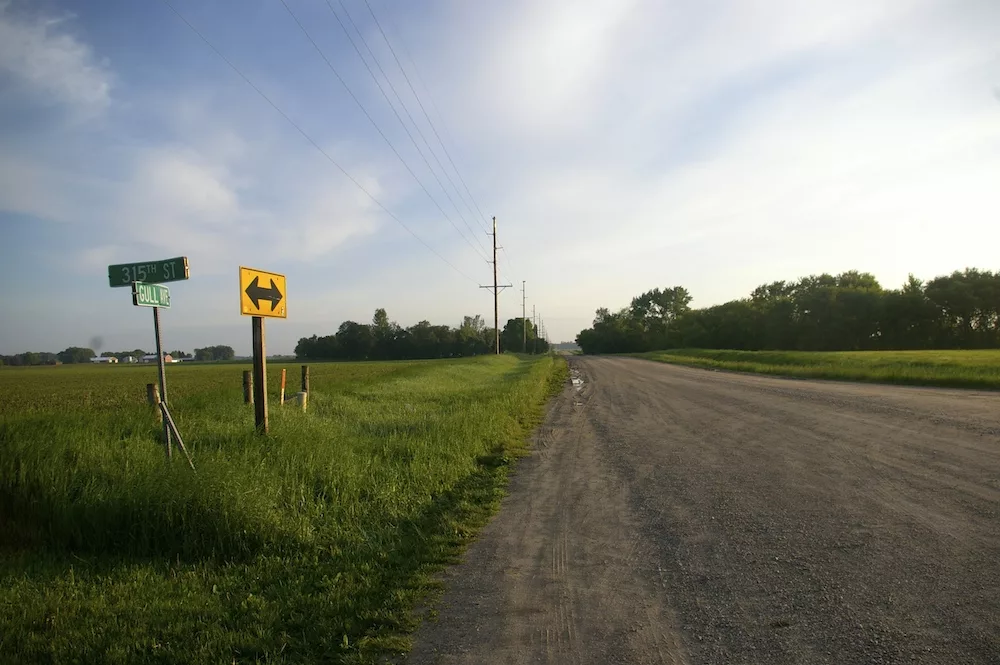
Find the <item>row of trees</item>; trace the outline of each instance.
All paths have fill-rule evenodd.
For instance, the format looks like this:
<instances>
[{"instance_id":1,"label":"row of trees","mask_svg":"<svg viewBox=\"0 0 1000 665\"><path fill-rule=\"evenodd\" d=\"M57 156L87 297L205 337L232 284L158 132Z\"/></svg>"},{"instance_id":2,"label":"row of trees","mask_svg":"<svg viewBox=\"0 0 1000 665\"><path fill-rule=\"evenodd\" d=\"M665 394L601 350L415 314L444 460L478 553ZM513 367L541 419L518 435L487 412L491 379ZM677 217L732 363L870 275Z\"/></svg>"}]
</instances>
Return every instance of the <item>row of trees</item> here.
<instances>
[{"instance_id":1,"label":"row of trees","mask_svg":"<svg viewBox=\"0 0 1000 665\"><path fill-rule=\"evenodd\" d=\"M12 355L0 356L0 364L8 366L27 366L84 363L88 362L96 355L92 349L80 347L70 347L58 353L46 352L28 352Z\"/></svg>"},{"instance_id":2,"label":"row of trees","mask_svg":"<svg viewBox=\"0 0 1000 665\"><path fill-rule=\"evenodd\" d=\"M346 320L333 335L301 338L295 348L296 357L305 360L370 360L427 359L469 356L493 353L495 346L495 329L487 327L481 316L466 316L457 328L444 325L433 325L424 320L406 329L389 319L385 309L380 308L375 311L371 325ZM509 320L501 333L501 350L521 351L525 334L528 352L548 352L548 343L542 339L536 339L536 330L531 321L526 321L526 330L521 318Z\"/></svg>"},{"instance_id":3,"label":"row of trees","mask_svg":"<svg viewBox=\"0 0 1000 665\"><path fill-rule=\"evenodd\" d=\"M202 348L198 348L194 349L194 360L199 361L211 361L232 360L235 356L235 351L231 346L225 345L218 345Z\"/></svg>"},{"instance_id":4,"label":"row of trees","mask_svg":"<svg viewBox=\"0 0 1000 665\"><path fill-rule=\"evenodd\" d=\"M28 352L7 356L0 356L0 365L15 366L50 365L64 364L87 363L96 355L92 349L81 347L70 347L58 353L44 352ZM198 360L232 360L235 354L231 346L219 345L195 350L194 358ZM137 360L150 353L138 348L133 350L116 352L106 351L99 355L103 358L117 358L121 363L130 358ZM191 359L192 355L183 351L176 350L164 355L169 355L174 359Z\"/></svg>"},{"instance_id":5,"label":"row of trees","mask_svg":"<svg viewBox=\"0 0 1000 665\"><path fill-rule=\"evenodd\" d=\"M760 286L745 298L702 309L690 309L691 296L685 288L654 289L632 299L630 306L614 312L604 308L597 310L593 326L579 333L576 340L585 353L632 352L673 348L700 348L754 350L839 350L1000 348L1000 273L969 269L923 282L912 275L900 289L884 289L871 274L854 271L806 277L793 282L780 281Z\"/></svg>"}]
</instances>

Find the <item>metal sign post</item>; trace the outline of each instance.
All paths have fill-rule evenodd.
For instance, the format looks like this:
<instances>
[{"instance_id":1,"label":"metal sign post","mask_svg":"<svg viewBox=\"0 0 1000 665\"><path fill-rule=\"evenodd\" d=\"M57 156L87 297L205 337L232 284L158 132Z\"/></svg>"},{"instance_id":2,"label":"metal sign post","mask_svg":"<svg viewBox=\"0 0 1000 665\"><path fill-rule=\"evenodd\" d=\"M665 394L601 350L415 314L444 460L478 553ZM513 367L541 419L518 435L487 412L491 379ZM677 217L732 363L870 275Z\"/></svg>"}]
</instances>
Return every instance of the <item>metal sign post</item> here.
<instances>
[{"instance_id":1,"label":"metal sign post","mask_svg":"<svg viewBox=\"0 0 1000 665\"><path fill-rule=\"evenodd\" d=\"M190 277L187 257L177 257L172 259L126 264L115 264L107 266L110 287L131 286L133 306L152 307L157 359L159 388L160 392L158 407L162 413L163 419L165 452L168 459L172 457L172 439L176 441L178 446L187 458L189 465L194 469L193 462L184 445L167 407L167 395L165 369L159 313L160 308L170 308L170 289L159 284L163 282L186 280Z\"/></svg>"},{"instance_id":2,"label":"metal sign post","mask_svg":"<svg viewBox=\"0 0 1000 665\"><path fill-rule=\"evenodd\" d=\"M261 434L267 434L269 429L266 382L266 342L264 317L287 318L286 283L284 275L240 266L239 272L240 280L240 315L252 316L253 368L253 384L256 430Z\"/></svg>"},{"instance_id":3,"label":"metal sign post","mask_svg":"<svg viewBox=\"0 0 1000 665\"><path fill-rule=\"evenodd\" d=\"M159 313L160 308L170 308L170 295L169 288L158 284L150 284L139 282L133 282L132 300L135 306L152 307L156 348L161 408L165 409L167 404L167 395L165 369ZM168 459L172 457L171 430L167 419L163 419L164 439L166 455Z\"/></svg>"},{"instance_id":4,"label":"metal sign post","mask_svg":"<svg viewBox=\"0 0 1000 665\"><path fill-rule=\"evenodd\" d=\"M165 366L163 354L159 317L159 307L153 307L153 316L155 337L161 402L164 406L167 404L167 394L165 374ZM164 417L163 422L164 438L166 455L169 460L172 456L171 432L168 421Z\"/></svg>"}]
</instances>

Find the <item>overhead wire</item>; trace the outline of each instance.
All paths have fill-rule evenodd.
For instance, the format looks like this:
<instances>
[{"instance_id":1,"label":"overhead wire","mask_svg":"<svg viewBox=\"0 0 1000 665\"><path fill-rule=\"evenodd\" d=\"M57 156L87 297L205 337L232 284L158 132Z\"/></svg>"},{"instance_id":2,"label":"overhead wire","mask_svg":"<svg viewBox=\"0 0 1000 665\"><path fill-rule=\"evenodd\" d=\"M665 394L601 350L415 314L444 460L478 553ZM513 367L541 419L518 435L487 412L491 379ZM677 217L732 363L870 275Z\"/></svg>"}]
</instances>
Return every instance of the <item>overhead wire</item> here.
<instances>
[{"instance_id":1,"label":"overhead wire","mask_svg":"<svg viewBox=\"0 0 1000 665\"><path fill-rule=\"evenodd\" d=\"M330 60L316 42L285 0L279 0L300 30L344 88L382 138L441 214L452 225L462 238L480 257L486 260L485 256L472 244L461 230L444 210L400 153L344 79ZM346 28L337 16L343 30L347 33ZM398 119L403 122L396 112Z\"/></svg>"},{"instance_id":2,"label":"overhead wire","mask_svg":"<svg viewBox=\"0 0 1000 665\"><path fill-rule=\"evenodd\" d=\"M328 153L297 123L268 96L227 57L168 0L160 0L167 7L219 57L252 89L280 115L328 161L344 175L376 205L427 249L440 259L453 270L474 284L479 283L452 263L430 245L378 199Z\"/></svg>"},{"instance_id":3,"label":"overhead wire","mask_svg":"<svg viewBox=\"0 0 1000 665\"><path fill-rule=\"evenodd\" d=\"M464 185L464 181L445 143L441 138L433 121L427 111L405 68L399 58L371 5L368 0L363 0L382 38L389 50L412 95L416 101L428 125L431 129L437 141L459 179L463 184L470 198L472 198L467 186ZM473 207L451 177L447 170L436 156L436 160L449 181L474 219L477 217L477 212ZM480 225L486 231L482 225L485 219L480 209L479 211Z\"/></svg>"},{"instance_id":4,"label":"overhead wire","mask_svg":"<svg viewBox=\"0 0 1000 665\"><path fill-rule=\"evenodd\" d=\"M447 170L436 153L405 102L402 98L388 75L346 6L342 0L338 0L339 5L359 38L366 51L388 85L399 105L403 110L419 136L441 171L464 203L468 207ZM377 78L352 40L355 50L364 63L366 68L401 123L427 167L434 177L466 227L476 238L484 252L488 251L471 227L464 213L455 202L447 188L436 173L389 99ZM330 0L326 0L327 7L333 11ZM470 213L475 217L475 213L469 208ZM391 46L386 42L391 51Z\"/></svg>"},{"instance_id":5,"label":"overhead wire","mask_svg":"<svg viewBox=\"0 0 1000 665\"><path fill-rule=\"evenodd\" d=\"M414 98L446 157L472 203L472 206L450 177L448 178L464 203L475 218L477 211L481 226L485 222L483 229L486 233L490 233L488 228L489 220L483 213L479 204L468 185L425 105L382 24L374 10L369 0L363 0L376 26ZM404 56L409 62L415 76L427 95L431 106L442 120L442 129L450 141L454 141L430 90L420 75L419 69L392 17L383 7L390 28L394 32ZM498 267L512 283L519 281L513 278L516 272L511 258L504 245L499 246L506 260L507 268Z\"/></svg>"},{"instance_id":6,"label":"overhead wire","mask_svg":"<svg viewBox=\"0 0 1000 665\"><path fill-rule=\"evenodd\" d=\"M483 212L447 148L446 143L442 139L408 76L405 72L405 68L401 64L368 0L364 0L387 44L402 72L407 83L417 100L420 107L460 181L479 214L484 230L488 232L488 218ZM431 106L443 120L443 115L438 107L430 90L424 81L415 60L410 53L400 31L393 21L390 13L383 8L388 20L390 27L397 37L404 55L410 63L418 82L424 89L430 101ZM446 123L442 122L442 128L448 140L454 143L453 137L449 131Z\"/></svg>"}]
</instances>

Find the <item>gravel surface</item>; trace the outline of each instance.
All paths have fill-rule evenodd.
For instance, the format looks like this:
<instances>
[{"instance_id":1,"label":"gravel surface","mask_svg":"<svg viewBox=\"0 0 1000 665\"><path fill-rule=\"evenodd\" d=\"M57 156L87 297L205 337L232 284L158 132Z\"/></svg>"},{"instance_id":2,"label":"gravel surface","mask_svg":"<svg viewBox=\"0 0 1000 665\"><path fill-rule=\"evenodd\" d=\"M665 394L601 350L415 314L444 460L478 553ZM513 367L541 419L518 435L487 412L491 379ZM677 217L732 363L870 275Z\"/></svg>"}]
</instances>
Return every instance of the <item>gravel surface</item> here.
<instances>
[{"instance_id":1,"label":"gravel surface","mask_svg":"<svg viewBox=\"0 0 1000 665\"><path fill-rule=\"evenodd\" d=\"M537 437L535 454L521 463L501 512L467 553L465 562L449 571L438 617L419 630L408 663L767 663L1000 663L1000 395L994 393L789 380L692 369L624 358L570 358L575 383L557 399Z\"/></svg>"}]
</instances>

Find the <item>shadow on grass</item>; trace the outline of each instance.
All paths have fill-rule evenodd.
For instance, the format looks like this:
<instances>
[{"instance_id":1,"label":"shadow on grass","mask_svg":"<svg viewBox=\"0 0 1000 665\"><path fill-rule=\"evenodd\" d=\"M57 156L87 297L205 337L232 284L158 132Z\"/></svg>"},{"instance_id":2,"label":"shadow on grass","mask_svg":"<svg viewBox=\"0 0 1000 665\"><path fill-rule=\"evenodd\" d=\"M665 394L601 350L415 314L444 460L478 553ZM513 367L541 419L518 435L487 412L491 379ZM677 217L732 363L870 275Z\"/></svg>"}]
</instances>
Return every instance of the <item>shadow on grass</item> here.
<instances>
[{"instance_id":1,"label":"shadow on grass","mask_svg":"<svg viewBox=\"0 0 1000 665\"><path fill-rule=\"evenodd\" d=\"M153 598L104 604L101 635L73 640L72 631L63 636L73 644L73 656L81 662L107 662L109 650L130 644L124 662L187 662L195 652L214 662L319 662L370 663L407 652L410 633L420 621L411 609L440 586L432 576L458 559L464 548L498 508L513 457L499 448L481 457L474 471L446 492L436 496L411 519L387 522L353 540L335 538L279 556L268 546L255 556L239 561L206 560L194 563L164 558L53 550L5 552L0 574L5 584L28 573L35 587L59 586L69 577L74 579L72 595L58 602L70 614L89 604L87 598L107 594L106 583L138 576L156 576L154 587L164 589ZM9 625L4 647L30 663L44 655L36 650L51 628L39 618L24 626ZM168 644L166 640L154 651L135 634L159 636L173 632L174 615L178 612L197 624L210 624L216 627ZM186 574L206 580L194 594L170 581ZM266 611L247 603L255 598Z\"/></svg>"}]
</instances>

